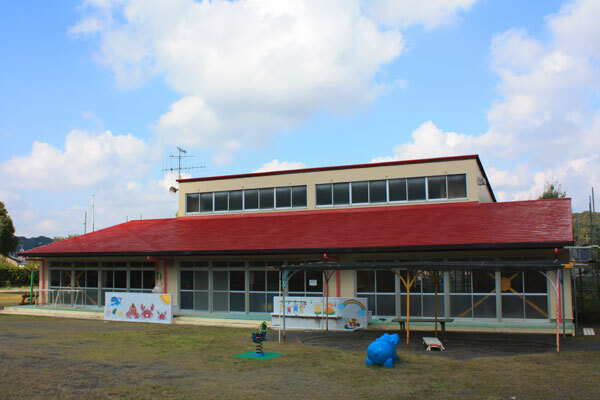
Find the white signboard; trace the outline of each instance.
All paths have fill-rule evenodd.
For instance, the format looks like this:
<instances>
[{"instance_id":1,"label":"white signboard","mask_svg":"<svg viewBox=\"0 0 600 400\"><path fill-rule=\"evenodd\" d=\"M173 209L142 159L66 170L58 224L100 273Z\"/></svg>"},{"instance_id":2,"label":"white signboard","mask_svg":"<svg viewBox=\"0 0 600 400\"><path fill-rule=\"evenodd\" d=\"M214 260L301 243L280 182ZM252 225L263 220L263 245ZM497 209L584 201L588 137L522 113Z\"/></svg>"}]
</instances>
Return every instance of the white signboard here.
<instances>
[{"instance_id":1,"label":"white signboard","mask_svg":"<svg viewBox=\"0 0 600 400\"><path fill-rule=\"evenodd\" d=\"M105 299L104 316L105 320L135 322L163 323L168 324L172 323L172 294L146 293L118 292L105 292Z\"/></svg>"},{"instance_id":2,"label":"white signboard","mask_svg":"<svg viewBox=\"0 0 600 400\"><path fill-rule=\"evenodd\" d=\"M327 325L330 330L351 330L367 328L368 320L367 298L352 298L330 297L326 308L324 299L320 297L285 297L286 328L295 329L321 329L325 327L325 318L324 309L327 313ZM272 313L272 325L282 327L283 323L282 320L284 309L282 302L282 297L274 297L274 313Z\"/></svg>"}]
</instances>

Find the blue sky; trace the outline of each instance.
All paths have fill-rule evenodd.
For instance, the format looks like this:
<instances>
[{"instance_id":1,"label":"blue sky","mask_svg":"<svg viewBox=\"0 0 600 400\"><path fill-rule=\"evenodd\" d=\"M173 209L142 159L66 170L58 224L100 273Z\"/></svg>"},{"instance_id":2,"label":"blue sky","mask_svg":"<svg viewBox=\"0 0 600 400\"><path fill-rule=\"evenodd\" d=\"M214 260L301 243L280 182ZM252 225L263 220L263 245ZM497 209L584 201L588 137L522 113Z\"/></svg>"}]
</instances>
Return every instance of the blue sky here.
<instances>
[{"instance_id":1,"label":"blue sky","mask_svg":"<svg viewBox=\"0 0 600 400\"><path fill-rule=\"evenodd\" d=\"M264 1L213 2L134 0L53 1L0 2L0 184L0 201L5 202L19 234L56 236L83 232L84 211L90 212L91 195L95 193L97 229L135 218L171 217L176 211L176 198L166 192L173 178L160 171L177 144L187 149L205 169L194 174L210 176L273 169L361 163L381 160L479 154L498 198L507 201L537 198L547 180L558 180L573 199L574 210L586 209L588 192L600 182L599 45L600 6L594 1L433 0L420 7L404 0Z\"/></svg>"}]
</instances>

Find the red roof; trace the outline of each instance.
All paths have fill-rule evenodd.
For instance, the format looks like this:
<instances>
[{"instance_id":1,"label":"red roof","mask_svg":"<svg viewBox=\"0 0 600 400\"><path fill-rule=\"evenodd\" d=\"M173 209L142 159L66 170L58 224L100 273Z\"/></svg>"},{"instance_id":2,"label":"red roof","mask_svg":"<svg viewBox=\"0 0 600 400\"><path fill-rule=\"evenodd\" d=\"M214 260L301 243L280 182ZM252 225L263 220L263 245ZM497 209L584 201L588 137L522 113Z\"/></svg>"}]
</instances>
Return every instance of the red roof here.
<instances>
[{"instance_id":1,"label":"red roof","mask_svg":"<svg viewBox=\"0 0 600 400\"><path fill-rule=\"evenodd\" d=\"M561 247L573 243L571 207L570 199L556 199L495 203L454 203L338 209L204 216L132 221L80 236L36 248L23 253L27 256L128 255L271 254L348 251L392 251L448 249L537 248Z\"/></svg>"}]
</instances>

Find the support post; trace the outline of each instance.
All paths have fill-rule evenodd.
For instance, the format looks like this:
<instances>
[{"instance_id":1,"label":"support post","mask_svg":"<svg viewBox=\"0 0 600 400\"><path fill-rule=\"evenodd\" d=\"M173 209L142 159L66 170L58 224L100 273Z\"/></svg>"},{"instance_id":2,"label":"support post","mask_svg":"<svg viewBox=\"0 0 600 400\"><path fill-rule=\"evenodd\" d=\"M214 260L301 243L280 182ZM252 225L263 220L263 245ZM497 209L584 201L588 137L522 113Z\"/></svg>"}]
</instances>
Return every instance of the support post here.
<instances>
[{"instance_id":1,"label":"support post","mask_svg":"<svg viewBox=\"0 0 600 400\"><path fill-rule=\"evenodd\" d=\"M437 300L438 294L438 283L439 275L438 271L434 271L434 288L435 292L434 297L434 304L435 322L435 326L434 330L436 339L438 336L438 304Z\"/></svg>"}]
</instances>

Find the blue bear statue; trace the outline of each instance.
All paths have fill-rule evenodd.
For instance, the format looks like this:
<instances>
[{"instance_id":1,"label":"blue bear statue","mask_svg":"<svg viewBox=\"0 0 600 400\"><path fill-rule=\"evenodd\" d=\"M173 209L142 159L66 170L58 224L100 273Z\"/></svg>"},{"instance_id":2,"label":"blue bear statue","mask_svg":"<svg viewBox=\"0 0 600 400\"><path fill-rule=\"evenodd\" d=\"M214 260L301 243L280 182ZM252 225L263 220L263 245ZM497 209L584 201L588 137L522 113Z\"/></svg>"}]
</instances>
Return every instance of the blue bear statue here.
<instances>
[{"instance_id":1,"label":"blue bear statue","mask_svg":"<svg viewBox=\"0 0 600 400\"><path fill-rule=\"evenodd\" d=\"M377 365L381 365L388 368L393 368L394 364L398 362L398 357L396 351L396 347L400 340L398 334L389 334L385 333L380 337L376 339L368 346L367 351L366 366Z\"/></svg>"}]
</instances>

